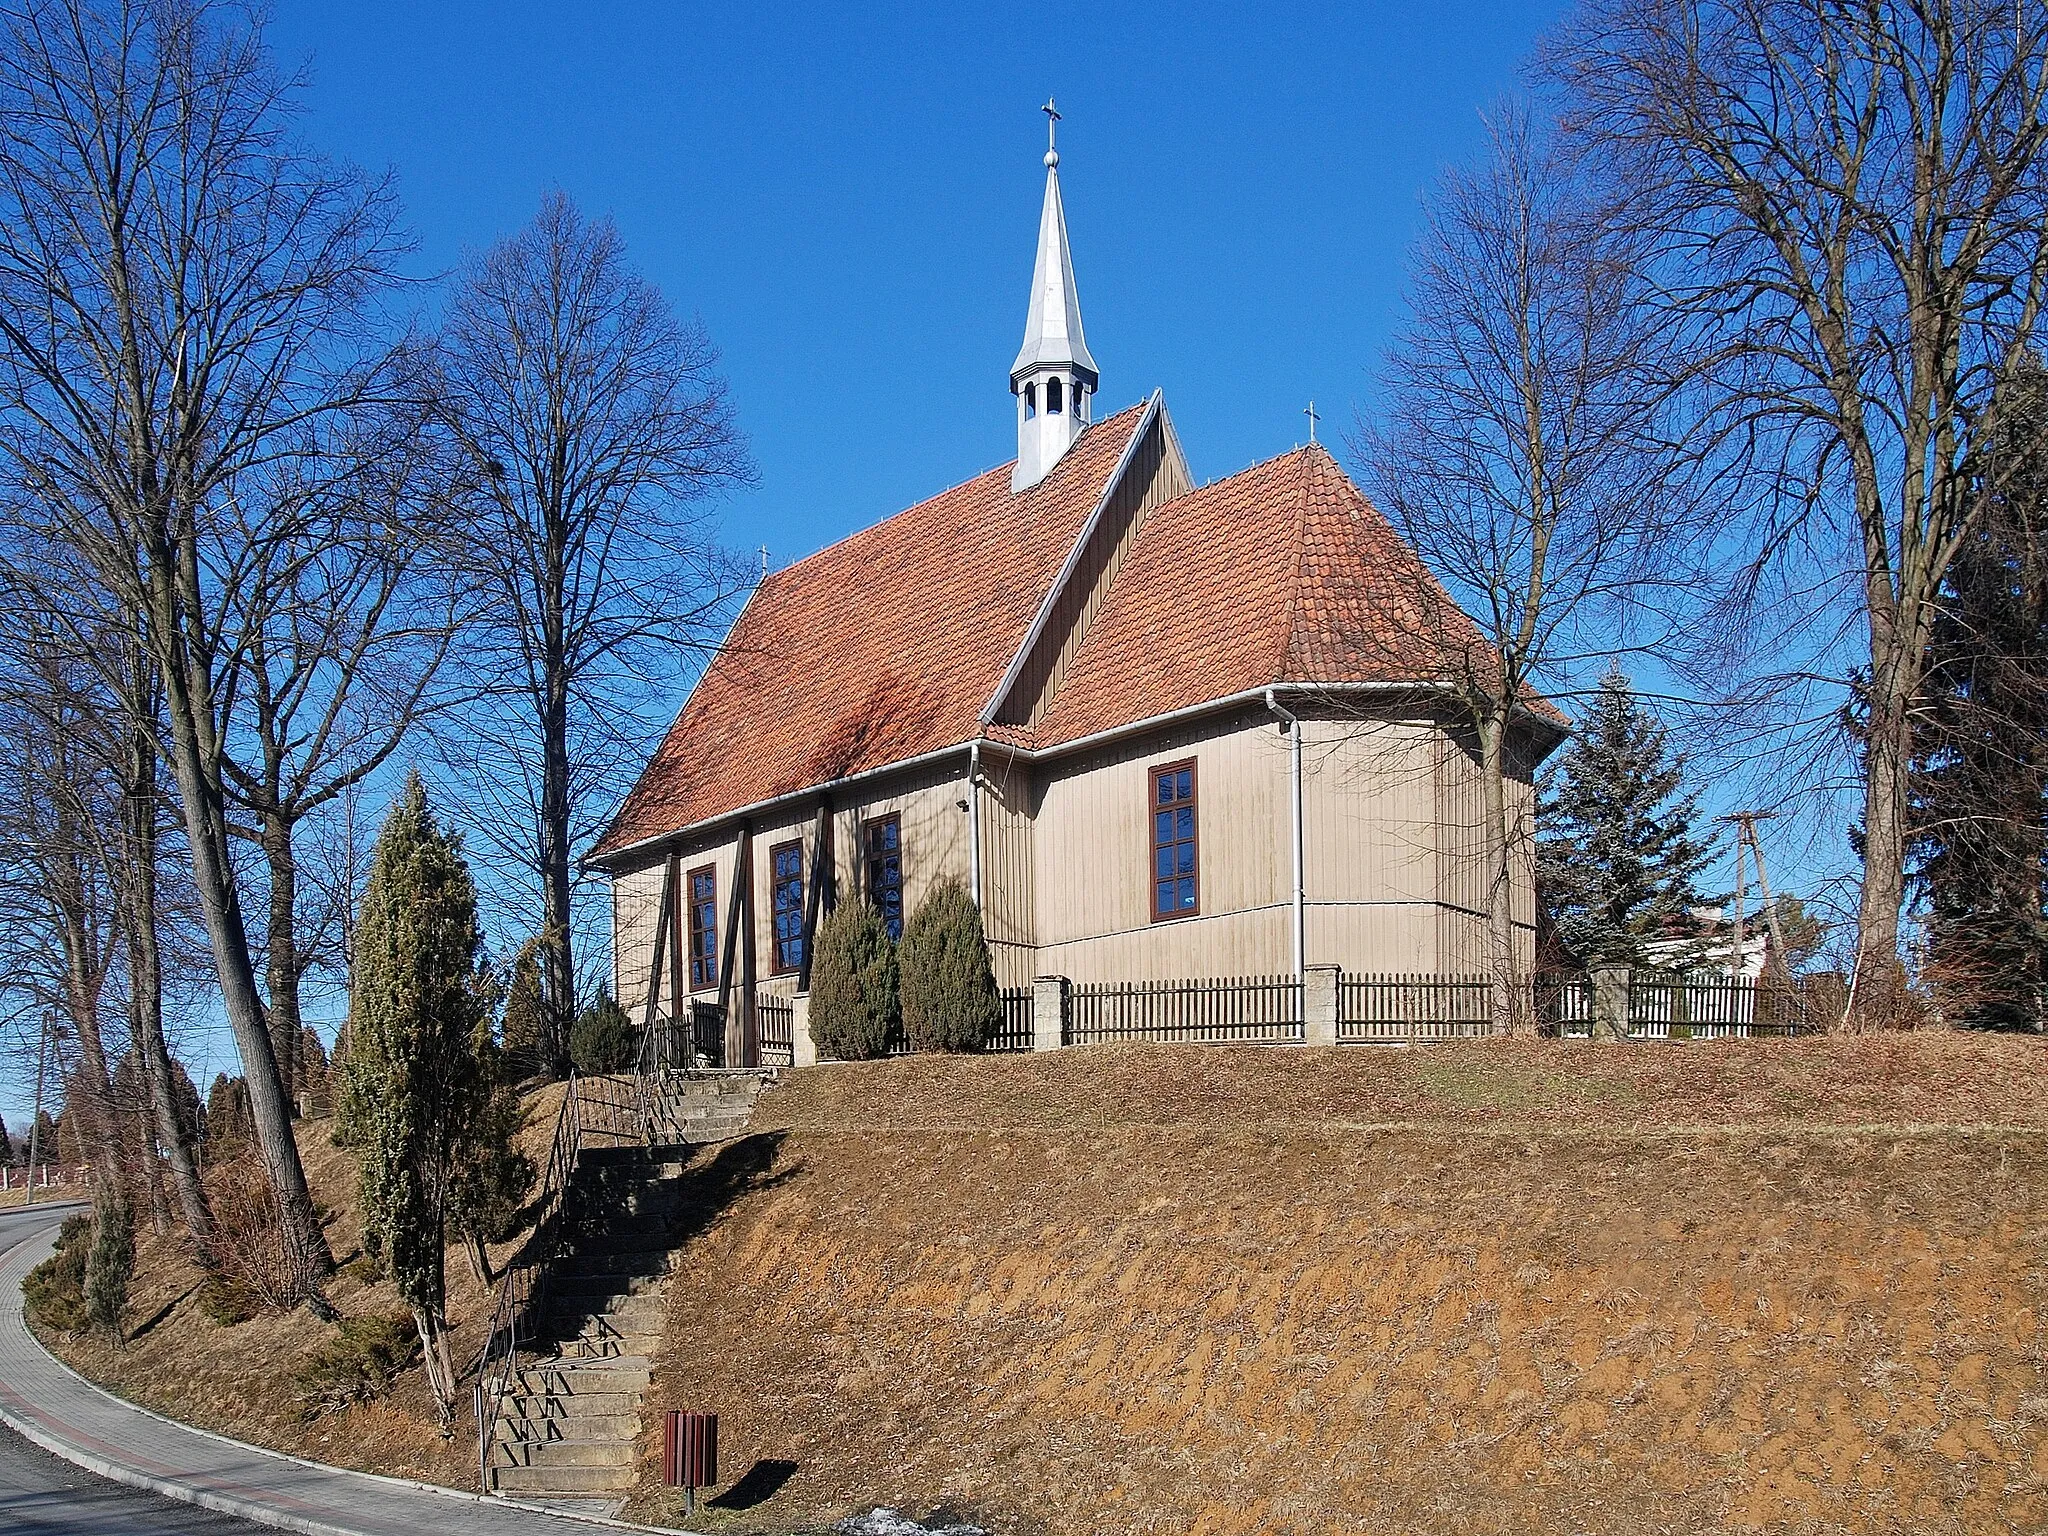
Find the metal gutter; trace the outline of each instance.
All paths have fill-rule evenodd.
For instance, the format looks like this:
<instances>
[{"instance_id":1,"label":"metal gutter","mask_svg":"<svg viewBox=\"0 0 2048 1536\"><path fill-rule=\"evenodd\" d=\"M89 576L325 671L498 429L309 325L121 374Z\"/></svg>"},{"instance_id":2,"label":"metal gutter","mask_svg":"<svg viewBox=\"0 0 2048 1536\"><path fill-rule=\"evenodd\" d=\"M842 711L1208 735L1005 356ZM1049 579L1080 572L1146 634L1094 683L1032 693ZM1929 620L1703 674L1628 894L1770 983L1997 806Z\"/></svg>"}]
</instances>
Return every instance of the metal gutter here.
<instances>
[{"instance_id":1,"label":"metal gutter","mask_svg":"<svg viewBox=\"0 0 2048 1536\"><path fill-rule=\"evenodd\" d=\"M1302 771L1302 721L1278 703L1276 687L1265 691L1266 708L1283 722L1291 743L1291 815L1293 886L1293 957L1297 983L1305 985L1305 916L1304 815Z\"/></svg>"},{"instance_id":2,"label":"metal gutter","mask_svg":"<svg viewBox=\"0 0 2048 1536\"><path fill-rule=\"evenodd\" d=\"M988 704L981 710L979 718L984 725L992 721L1004 703L1050 619L1053 609L1069 582L1135 456L1144 434L1163 410L1163 391L1155 388L1095 506L1082 527Z\"/></svg>"},{"instance_id":3,"label":"metal gutter","mask_svg":"<svg viewBox=\"0 0 2048 1536\"><path fill-rule=\"evenodd\" d=\"M636 852L682 839L733 820L757 817L760 812L830 793L843 786L863 783L881 776L937 762L970 749L970 739L958 743L850 775L740 806L701 821L643 838L598 857L581 860L584 867L607 869Z\"/></svg>"}]
</instances>

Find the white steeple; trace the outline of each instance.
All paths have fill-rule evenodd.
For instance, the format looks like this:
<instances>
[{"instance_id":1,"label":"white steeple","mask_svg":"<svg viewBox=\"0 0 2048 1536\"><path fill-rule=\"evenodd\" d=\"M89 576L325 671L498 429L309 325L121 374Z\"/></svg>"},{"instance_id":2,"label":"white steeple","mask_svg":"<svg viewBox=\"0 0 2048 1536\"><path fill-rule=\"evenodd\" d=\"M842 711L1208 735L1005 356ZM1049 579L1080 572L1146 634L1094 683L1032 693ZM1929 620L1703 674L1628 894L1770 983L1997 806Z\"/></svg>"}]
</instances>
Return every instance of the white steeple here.
<instances>
[{"instance_id":1,"label":"white steeple","mask_svg":"<svg viewBox=\"0 0 2048 1536\"><path fill-rule=\"evenodd\" d=\"M1058 179L1058 156L1054 136L1060 114L1048 100L1048 150L1044 158L1047 175L1035 266L1024 339L1009 376L1018 411L1018 456L1012 479L1013 494L1039 483L1088 424L1099 375L1085 341Z\"/></svg>"}]
</instances>

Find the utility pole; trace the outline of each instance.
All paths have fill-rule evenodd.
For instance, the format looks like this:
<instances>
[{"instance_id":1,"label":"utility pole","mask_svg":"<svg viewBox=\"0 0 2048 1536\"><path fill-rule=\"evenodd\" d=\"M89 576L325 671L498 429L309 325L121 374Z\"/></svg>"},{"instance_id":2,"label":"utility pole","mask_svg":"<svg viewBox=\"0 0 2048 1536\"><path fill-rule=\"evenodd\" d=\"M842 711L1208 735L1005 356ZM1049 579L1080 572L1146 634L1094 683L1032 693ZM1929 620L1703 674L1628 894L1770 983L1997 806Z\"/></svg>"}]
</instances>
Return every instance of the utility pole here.
<instances>
[{"instance_id":1,"label":"utility pole","mask_svg":"<svg viewBox=\"0 0 2048 1536\"><path fill-rule=\"evenodd\" d=\"M27 1184L24 1193L24 1204L32 1203L34 1196L36 1168L40 1155L40 1128L42 1119L46 1068L49 1040L53 1025L53 1015L46 1009L39 1038L38 1062L30 1142Z\"/></svg>"},{"instance_id":2,"label":"utility pole","mask_svg":"<svg viewBox=\"0 0 2048 1536\"><path fill-rule=\"evenodd\" d=\"M1785 967L1787 953L1778 915L1771 894L1763 855L1756 829L1757 821L1775 819L1779 813L1772 811L1744 810L1721 816L1717 819L1737 827L1735 919L1735 962L1738 967L1742 964L1742 947L1744 940L1744 896L1743 863L1745 848L1753 860L1757 875L1765 918L1780 967Z\"/></svg>"}]
</instances>

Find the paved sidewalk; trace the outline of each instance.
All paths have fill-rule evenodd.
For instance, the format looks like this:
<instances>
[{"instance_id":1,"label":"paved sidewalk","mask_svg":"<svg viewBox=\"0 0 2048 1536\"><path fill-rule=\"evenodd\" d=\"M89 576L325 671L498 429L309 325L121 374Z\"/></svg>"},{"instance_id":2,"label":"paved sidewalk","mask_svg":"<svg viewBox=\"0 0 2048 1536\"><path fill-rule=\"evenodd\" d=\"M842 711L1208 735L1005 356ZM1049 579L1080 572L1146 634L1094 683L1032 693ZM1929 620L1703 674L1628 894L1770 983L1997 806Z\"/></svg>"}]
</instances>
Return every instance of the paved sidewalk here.
<instances>
[{"instance_id":1,"label":"paved sidewalk","mask_svg":"<svg viewBox=\"0 0 2048 1536\"><path fill-rule=\"evenodd\" d=\"M36 1342L23 1321L19 1297L22 1276L52 1251L61 1210L42 1221L11 1211L0 1225L0 1421L63 1459L118 1482L310 1536L568 1536L605 1529L639 1529L304 1462L179 1425L114 1398L67 1370Z\"/></svg>"}]
</instances>

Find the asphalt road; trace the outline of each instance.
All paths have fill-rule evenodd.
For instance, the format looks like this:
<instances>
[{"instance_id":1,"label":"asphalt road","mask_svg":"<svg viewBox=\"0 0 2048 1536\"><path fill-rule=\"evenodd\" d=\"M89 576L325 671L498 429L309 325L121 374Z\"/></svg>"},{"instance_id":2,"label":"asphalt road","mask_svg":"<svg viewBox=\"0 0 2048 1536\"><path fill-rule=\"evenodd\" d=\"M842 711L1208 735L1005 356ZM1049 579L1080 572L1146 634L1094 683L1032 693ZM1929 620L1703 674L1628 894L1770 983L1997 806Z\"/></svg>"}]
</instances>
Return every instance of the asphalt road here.
<instances>
[{"instance_id":1,"label":"asphalt road","mask_svg":"<svg viewBox=\"0 0 2048 1536\"><path fill-rule=\"evenodd\" d=\"M190 1536L254 1536L270 1528L107 1481L57 1458L0 1425L0 1536ZM0 1254L48 1222L51 1208L0 1211ZM0 1305L13 1304L14 1298L0 1296Z\"/></svg>"}]
</instances>

